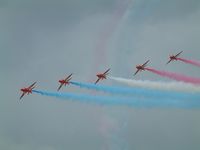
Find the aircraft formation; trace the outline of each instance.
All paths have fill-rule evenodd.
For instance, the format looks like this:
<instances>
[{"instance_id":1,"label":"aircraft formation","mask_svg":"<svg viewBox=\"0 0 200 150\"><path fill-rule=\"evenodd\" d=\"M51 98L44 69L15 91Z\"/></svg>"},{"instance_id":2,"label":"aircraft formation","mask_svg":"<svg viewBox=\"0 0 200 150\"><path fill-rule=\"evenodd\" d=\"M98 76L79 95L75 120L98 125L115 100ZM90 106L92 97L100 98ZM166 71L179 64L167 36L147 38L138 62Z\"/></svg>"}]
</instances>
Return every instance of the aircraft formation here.
<instances>
[{"instance_id":1,"label":"aircraft formation","mask_svg":"<svg viewBox=\"0 0 200 150\"><path fill-rule=\"evenodd\" d=\"M70 83L71 78L72 80L72 76L73 74L72 73L65 78L58 81L60 85L59 86L57 90L58 91L64 86L69 85ZM34 83L27 87L21 89L22 95L21 94L20 99L22 99L26 94L29 95L36 86L35 87L36 83L35 81ZM101 80L107 79L108 73L109 75L110 68L108 69L104 72L103 73L99 73L95 76L97 76L97 80L93 83L96 84ZM134 77L138 72L143 71L147 70L146 69L146 67L150 60L147 60L146 62L141 65L137 65L136 68L137 69L135 73L134 72ZM179 53L175 55L170 55L169 57L169 61L165 64L168 64L173 61L177 61L178 59L178 58L183 51L179 52Z\"/></svg>"}]
</instances>

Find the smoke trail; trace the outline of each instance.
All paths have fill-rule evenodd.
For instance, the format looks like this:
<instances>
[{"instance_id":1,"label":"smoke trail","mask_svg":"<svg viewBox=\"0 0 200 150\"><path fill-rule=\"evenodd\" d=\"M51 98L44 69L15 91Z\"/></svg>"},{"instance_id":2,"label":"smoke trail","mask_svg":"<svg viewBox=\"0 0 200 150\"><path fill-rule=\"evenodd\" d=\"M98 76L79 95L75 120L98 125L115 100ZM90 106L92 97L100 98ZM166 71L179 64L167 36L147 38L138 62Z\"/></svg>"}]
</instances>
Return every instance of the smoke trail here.
<instances>
[{"instance_id":1,"label":"smoke trail","mask_svg":"<svg viewBox=\"0 0 200 150\"><path fill-rule=\"evenodd\" d=\"M153 73L157 74L161 76L170 78L178 81L182 81L188 83L197 84L195 85L200 85L200 78L196 78L190 77L183 75L169 72L156 70L157 69L148 68L144 68L147 70Z\"/></svg>"},{"instance_id":2,"label":"smoke trail","mask_svg":"<svg viewBox=\"0 0 200 150\"><path fill-rule=\"evenodd\" d=\"M130 98L111 97L101 96L94 96L81 94L67 93L49 92L45 91L33 90L32 92L47 96L54 97L62 99L77 101L85 103L90 103L104 105L112 105L127 106L139 108L154 108L159 107L185 108L189 109L196 108L200 108L200 101L194 100L165 100L146 98L148 99L139 99L134 97Z\"/></svg>"},{"instance_id":3,"label":"smoke trail","mask_svg":"<svg viewBox=\"0 0 200 150\"><path fill-rule=\"evenodd\" d=\"M120 98L109 97L99 96L101 97L97 96L93 96L81 94L67 93L51 92L35 90L33 90L31 91L42 95L53 97L64 99L72 100L76 100L80 102L89 103L101 104L104 105L102 104L111 105L119 105L123 104L123 100L119 99ZM131 101L129 100L124 103L128 105Z\"/></svg>"},{"instance_id":4,"label":"smoke trail","mask_svg":"<svg viewBox=\"0 0 200 150\"><path fill-rule=\"evenodd\" d=\"M191 64L195 66L200 67L200 62L195 60L190 60L182 58L178 58L176 59L186 63Z\"/></svg>"},{"instance_id":5,"label":"smoke trail","mask_svg":"<svg viewBox=\"0 0 200 150\"><path fill-rule=\"evenodd\" d=\"M97 42L94 49L95 53L94 59L95 57L95 62L93 66L93 73L99 66L99 64L106 64L106 49L108 45L109 41L113 35L113 34L116 30L120 22L128 8L131 2L131 0L119 0L117 6L117 7L113 14L112 18L110 18L108 23L106 25L104 29L100 34Z\"/></svg>"},{"instance_id":6,"label":"smoke trail","mask_svg":"<svg viewBox=\"0 0 200 150\"><path fill-rule=\"evenodd\" d=\"M180 82L166 82L156 81L142 80L126 79L127 78L113 77L109 76L109 78L118 82L128 85L141 88L155 89L160 90L174 91L187 92L196 93L200 92L200 86L196 86L192 84L188 83Z\"/></svg>"},{"instance_id":7,"label":"smoke trail","mask_svg":"<svg viewBox=\"0 0 200 150\"><path fill-rule=\"evenodd\" d=\"M188 99L198 100L200 99L200 95L198 94L184 93L172 92L165 92L157 90L148 89L140 88L133 88L119 87L115 87L100 85L91 84L87 83L71 82L70 83L76 86L78 86L82 88L93 89L99 91L107 92L110 93L115 94L119 94L133 96L140 98L149 98L166 99L181 99L190 100Z\"/></svg>"}]
</instances>

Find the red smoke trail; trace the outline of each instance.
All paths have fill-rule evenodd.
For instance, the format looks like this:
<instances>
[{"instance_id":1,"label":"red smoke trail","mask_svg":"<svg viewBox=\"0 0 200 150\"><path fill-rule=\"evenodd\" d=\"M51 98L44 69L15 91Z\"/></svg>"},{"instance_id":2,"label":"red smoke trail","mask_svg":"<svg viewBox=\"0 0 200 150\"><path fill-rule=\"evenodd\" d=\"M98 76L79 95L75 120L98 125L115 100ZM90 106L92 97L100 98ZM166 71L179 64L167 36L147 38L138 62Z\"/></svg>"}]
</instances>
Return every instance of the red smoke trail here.
<instances>
[{"instance_id":1,"label":"red smoke trail","mask_svg":"<svg viewBox=\"0 0 200 150\"><path fill-rule=\"evenodd\" d=\"M189 60L182 58L177 58L177 60L183 61L183 62L194 65L195 66L200 67L200 62L193 60Z\"/></svg>"},{"instance_id":2,"label":"red smoke trail","mask_svg":"<svg viewBox=\"0 0 200 150\"><path fill-rule=\"evenodd\" d=\"M106 56L106 52L109 40L110 40L113 34L117 28L118 25L125 13L128 8L129 4L130 4L131 0L120 0L117 5L117 9L115 10L113 15L111 19L110 17L110 22L106 24L105 28L103 30L100 34L97 42L94 49L95 53L95 57L94 55L95 60L92 71L93 71L93 74L98 69L100 65L105 65L107 62Z\"/></svg>"},{"instance_id":3,"label":"red smoke trail","mask_svg":"<svg viewBox=\"0 0 200 150\"><path fill-rule=\"evenodd\" d=\"M200 84L200 78L196 78L190 77L183 75L169 72L161 71L155 69L149 68L144 68L147 70L153 73L157 74L161 76L166 77L177 80L177 81L181 81L194 84Z\"/></svg>"},{"instance_id":4,"label":"red smoke trail","mask_svg":"<svg viewBox=\"0 0 200 150\"><path fill-rule=\"evenodd\" d=\"M107 64L107 59L106 55L107 47L109 43L109 41L112 37L124 15L126 11L127 10L131 0L119 0L117 7L112 17L109 21L105 26L100 34L98 38L98 40L94 48L94 60L92 68L92 74L90 80L94 78L91 78L95 75L93 75L99 68L101 64L102 66ZM101 134L103 134L102 136L104 137L106 142L104 146L105 149L110 149L110 144L108 141L113 140L108 137L113 134L112 133L110 130L111 127L112 129L112 123L111 126L106 124ZM100 122L101 123L99 124L104 124L105 119L104 121L101 117ZM102 128L101 125L100 126L99 128ZM111 67L109 66L104 66L107 67Z\"/></svg>"},{"instance_id":5,"label":"red smoke trail","mask_svg":"<svg viewBox=\"0 0 200 150\"><path fill-rule=\"evenodd\" d=\"M107 22L105 26L103 29L98 38L98 40L94 48L94 60L92 68L92 73L90 79L91 81L93 78L94 74L99 68L101 64L102 66L107 64L107 59L106 54L107 48L109 41L112 37L117 28L129 5L131 1L132 0L119 0L117 7L112 17L108 23ZM101 134L105 134L105 141L106 141L105 145L105 149L110 149L110 143L106 142L110 140L107 136L113 133L109 133L109 131L110 127L105 126L105 132L104 132ZM100 119L100 125L102 121L103 124L104 122L104 120ZM109 67L107 66L106 66L104 67ZM101 126L100 127L101 129Z\"/></svg>"}]
</instances>

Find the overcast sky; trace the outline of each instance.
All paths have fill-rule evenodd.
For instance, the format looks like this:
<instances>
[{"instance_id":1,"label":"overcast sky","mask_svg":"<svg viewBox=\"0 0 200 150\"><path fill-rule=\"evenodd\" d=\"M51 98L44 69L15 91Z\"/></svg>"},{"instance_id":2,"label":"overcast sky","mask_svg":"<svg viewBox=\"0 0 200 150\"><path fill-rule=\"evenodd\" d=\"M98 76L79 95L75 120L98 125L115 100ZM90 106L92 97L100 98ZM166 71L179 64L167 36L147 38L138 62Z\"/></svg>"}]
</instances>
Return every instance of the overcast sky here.
<instances>
[{"instance_id":1,"label":"overcast sky","mask_svg":"<svg viewBox=\"0 0 200 150\"><path fill-rule=\"evenodd\" d=\"M81 149L94 150L154 150L158 149L167 150L200 150L200 110L166 109L140 109L127 107L105 106L92 105L69 101L61 101L55 98L45 97L35 94L24 97L23 102L19 101L20 93L19 89L37 80L37 89L55 91L58 86L58 80L64 77L70 73L74 73L73 80L85 82L94 81L96 73L111 67L111 75L132 78L135 70L135 65L142 63L148 59L152 60L149 65L158 69L181 73L199 78L200 69L180 62L174 62L166 66L169 55L184 50L182 57L190 59L200 60L200 0L96 0L0 0L0 68L1 72L0 127L0 149L5 150L77 150ZM134 78L141 79L169 81L148 72L143 72ZM89 91L70 86L62 89L63 92L92 93ZM106 85L115 85L111 81L107 80L100 83ZM94 93L100 95L103 93Z\"/></svg>"}]
</instances>

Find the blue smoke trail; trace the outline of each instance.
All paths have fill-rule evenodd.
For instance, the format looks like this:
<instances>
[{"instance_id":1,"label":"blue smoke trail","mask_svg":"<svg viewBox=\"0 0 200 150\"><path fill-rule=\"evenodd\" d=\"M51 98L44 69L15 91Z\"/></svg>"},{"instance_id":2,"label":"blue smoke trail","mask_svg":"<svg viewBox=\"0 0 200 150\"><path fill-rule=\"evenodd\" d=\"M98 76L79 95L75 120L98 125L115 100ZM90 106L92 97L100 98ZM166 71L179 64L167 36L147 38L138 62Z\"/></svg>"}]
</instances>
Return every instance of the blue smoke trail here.
<instances>
[{"instance_id":1,"label":"blue smoke trail","mask_svg":"<svg viewBox=\"0 0 200 150\"><path fill-rule=\"evenodd\" d=\"M169 99L186 100L200 100L200 94L192 93L188 93L172 92L149 89L141 88L132 87L134 88L119 87L115 87L100 85L85 83L73 82L69 82L72 84L76 86L78 86L82 88L93 89L98 91L109 92L107 93L118 94L125 94L135 96L142 98L147 97L163 99Z\"/></svg>"},{"instance_id":2,"label":"blue smoke trail","mask_svg":"<svg viewBox=\"0 0 200 150\"><path fill-rule=\"evenodd\" d=\"M82 94L67 93L49 92L45 91L33 90L32 92L47 96L53 97L70 100L74 100L86 103L90 103L104 105L113 105L126 106L130 106L138 108L144 107L144 108L163 107L182 108L192 109L193 108L200 108L200 101L192 100L189 101L185 100L180 101L172 100L163 100L147 98L145 99L139 99L134 97L130 98L126 98L107 96L94 96Z\"/></svg>"}]
</instances>

